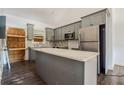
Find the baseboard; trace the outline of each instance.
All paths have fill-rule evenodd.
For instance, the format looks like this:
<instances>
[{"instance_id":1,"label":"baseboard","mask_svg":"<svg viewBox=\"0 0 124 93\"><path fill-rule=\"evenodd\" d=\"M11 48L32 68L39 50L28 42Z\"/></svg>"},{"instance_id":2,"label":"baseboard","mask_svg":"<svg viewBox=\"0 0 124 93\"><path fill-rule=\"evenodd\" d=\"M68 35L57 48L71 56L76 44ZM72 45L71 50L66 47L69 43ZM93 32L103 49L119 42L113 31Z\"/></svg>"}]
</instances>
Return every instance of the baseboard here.
<instances>
[{"instance_id":1,"label":"baseboard","mask_svg":"<svg viewBox=\"0 0 124 93\"><path fill-rule=\"evenodd\" d=\"M124 66L124 64L115 64L113 65L120 66Z\"/></svg>"}]
</instances>

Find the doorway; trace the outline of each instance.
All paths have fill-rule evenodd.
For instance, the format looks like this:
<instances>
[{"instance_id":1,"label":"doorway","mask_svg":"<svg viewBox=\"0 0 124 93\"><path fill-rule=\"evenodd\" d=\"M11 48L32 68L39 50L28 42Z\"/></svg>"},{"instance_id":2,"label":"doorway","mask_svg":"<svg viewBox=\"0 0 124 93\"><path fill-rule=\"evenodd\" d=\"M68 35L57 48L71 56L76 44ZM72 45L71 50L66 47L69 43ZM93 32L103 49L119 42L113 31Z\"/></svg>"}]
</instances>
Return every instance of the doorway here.
<instances>
[{"instance_id":1,"label":"doorway","mask_svg":"<svg viewBox=\"0 0 124 93\"><path fill-rule=\"evenodd\" d=\"M99 27L99 37L100 43L99 41L100 45L99 43L100 55L100 72L101 74L105 74L105 55L106 47L105 48L106 44L105 40L106 42L105 35L105 24L101 25Z\"/></svg>"}]
</instances>

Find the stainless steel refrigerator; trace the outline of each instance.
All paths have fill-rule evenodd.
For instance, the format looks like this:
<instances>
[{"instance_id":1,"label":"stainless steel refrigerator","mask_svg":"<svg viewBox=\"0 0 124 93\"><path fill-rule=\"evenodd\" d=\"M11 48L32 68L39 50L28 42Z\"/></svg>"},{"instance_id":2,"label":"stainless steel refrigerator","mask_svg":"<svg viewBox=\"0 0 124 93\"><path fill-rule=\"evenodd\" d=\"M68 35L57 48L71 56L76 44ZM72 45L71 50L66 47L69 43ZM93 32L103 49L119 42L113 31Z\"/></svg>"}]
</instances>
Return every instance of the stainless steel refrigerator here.
<instances>
[{"instance_id":1,"label":"stainless steel refrigerator","mask_svg":"<svg viewBox=\"0 0 124 93\"><path fill-rule=\"evenodd\" d=\"M87 51L97 52L99 53L98 60L98 73L102 73L105 74L105 51L106 53L105 49L106 51L105 46L106 46L105 43L106 45L105 41L106 43L105 36L105 24L101 25L93 26L91 26L83 28L82 27L79 31L79 37L80 35L79 39L80 45L79 44L80 50Z\"/></svg>"},{"instance_id":2,"label":"stainless steel refrigerator","mask_svg":"<svg viewBox=\"0 0 124 93\"><path fill-rule=\"evenodd\" d=\"M80 29L79 33L80 35L80 49L83 50L90 51L99 52L99 26L91 26L87 27Z\"/></svg>"}]
</instances>

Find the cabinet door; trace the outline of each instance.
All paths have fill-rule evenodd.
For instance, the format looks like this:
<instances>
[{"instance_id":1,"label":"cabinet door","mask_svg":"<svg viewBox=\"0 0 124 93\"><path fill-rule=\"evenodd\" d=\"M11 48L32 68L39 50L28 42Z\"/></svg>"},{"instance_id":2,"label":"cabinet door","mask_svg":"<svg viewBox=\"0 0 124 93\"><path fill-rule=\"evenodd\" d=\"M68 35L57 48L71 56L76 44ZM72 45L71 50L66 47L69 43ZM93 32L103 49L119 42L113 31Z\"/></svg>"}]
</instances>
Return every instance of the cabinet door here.
<instances>
[{"instance_id":1,"label":"cabinet door","mask_svg":"<svg viewBox=\"0 0 124 93\"><path fill-rule=\"evenodd\" d=\"M90 26L91 22L91 17L89 16L82 19L82 27L86 27Z\"/></svg>"},{"instance_id":2,"label":"cabinet door","mask_svg":"<svg viewBox=\"0 0 124 93\"><path fill-rule=\"evenodd\" d=\"M55 28L55 40L57 41L58 40L62 40L62 33L61 28L57 28L56 30Z\"/></svg>"},{"instance_id":3,"label":"cabinet door","mask_svg":"<svg viewBox=\"0 0 124 93\"><path fill-rule=\"evenodd\" d=\"M29 60L34 61L35 59L35 51L33 49L29 48Z\"/></svg>"},{"instance_id":4,"label":"cabinet door","mask_svg":"<svg viewBox=\"0 0 124 93\"><path fill-rule=\"evenodd\" d=\"M27 24L27 38L28 40L32 40L34 36L34 32L33 34L34 30L34 25L32 24Z\"/></svg>"},{"instance_id":5,"label":"cabinet door","mask_svg":"<svg viewBox=\"0 0 124 93\"><path fill-rule=\"evenodd\" d=\"M82 18L82 27L85 27L99 25L107 23L106 22L106 11L103 11L101 12L87 16L87 17Z\"/></svg>"},{"instance_id":6,"label":"cabinet door","mask_svg":"<svg viewBox=\"0 0 124 93\"><path fill-rule=\"evenodd\" d=\"M77 22L79 23L75 23L74 30L75 28L75 39L78 39L79 31L79 30L81 27L81 22Z\"/></svg>"},{"instance_id":7,"label":"cabinet door","mask_svg":"<svg viewBox=\"0 0 124 93\"><path fill-rule=\"evenodd\" d=\"M98 25L99 23L99 19L100 19L98 15L99 14L94 14L90 16L90 26Z\"/></svg>"},{"instance_id":8,"label":"cabinet door","mask_svg":"<svg viewBox=\"0 0 124 93\"><path fill-rule=\"evenodd\" d=\"M58 40L62 40L62 29L60 28L58 28L58 35L57 33L58 37Z\"/></svg>"},{"instance_id":9,"label":"cabinet door","mask_svg":"<svg viewBox=\"0 0 124 93\"><path fill-rule=\"evenodd\" d=\"M65 34L67 30L67 28L66 27L62 27L62 40L65 40Z\"/></svg>"},{"instance_id":10,"label":"cabinet door","mask_svg":"<svg viewBox=\"0 0 124 93\"><path fill-rule=\"evenodd\" d=\"M101 17L102 23L100 24L106 24L106 11L104 11L101 13Z\"/></svg>"},{"instance_id":11,"label":"cabinet door","mask_svg":"<svg viewBox=\"0 0 124 93\"><path fill-rule=\"evenodd\" d=\"M49 30L50 29L46 28L46 40L49 41Z\"/></svg>"},{"instance_id":12,"label":"cabinet door","mask_svg":"<svg viewBox=\"0 0 124 93\"><path fill-rule=\"evenodd\" d=\"M56 37L54 37L56 42L57 38L57 29L54 30L54 36Z\"/></svg>"},{"instance_id":13,"label":"cabinet door","mask_svg":"<svg viewBox=\"0 0 124 93\"><path fill-rule=\"evenodd\" d=\"M73 33L74 31L75 33L74 25L75 27L75 24L71 24L67 27L69 27L69 32Z\"/></svg>"},{"instance_id":14,"label":"cabinet door","mask_svg":"<svg viewBox=\"0 0 124 93\"><path fill-rule=\"evenodd\" d=\"M46 40L49 41L53 41L54 39L54 30L51 28L46 28Z\"/></svg>"}]
</instances>

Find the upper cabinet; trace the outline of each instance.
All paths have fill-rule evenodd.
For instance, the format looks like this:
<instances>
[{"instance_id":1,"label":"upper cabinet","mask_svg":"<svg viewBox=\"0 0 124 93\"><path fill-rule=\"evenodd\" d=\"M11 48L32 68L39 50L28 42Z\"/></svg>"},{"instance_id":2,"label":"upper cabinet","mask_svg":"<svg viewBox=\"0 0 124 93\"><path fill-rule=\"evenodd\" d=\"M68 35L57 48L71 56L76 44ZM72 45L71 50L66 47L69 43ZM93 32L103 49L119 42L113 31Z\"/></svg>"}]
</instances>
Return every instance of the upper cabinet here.
<instances>
[{"instance_id":1,"label":"upper cabinet","mask_svg":"<svg viewBox=\"0 0 124 93\"><path fill-rule=\"evenodd\" d=\"M62 28L60 27L61 28L57 28L53 31L55 31L55 41L60 40L62 40Z\"/></svg>"},{"instance_id":2,"label":"upper cabinet","mask_svg":"<svg viewBox=\"0 0 124 93\"><path fill-rule=\"evenodd\" d=\"M74 25L74 27L75 31L74 29L75 33L75 39L78 39L79 31L79 30L81 27L81 21L78 21L80 22L76 22Z\"/></svg>"},{"instance_id":3,"label":"upper cabinet","mask_svg":"<svg viewBox=\"0 0 124 93\"><path fill-rule=\"evenodd\" d=\"M99 25L107 23L106 22L106 11L105 10L97 13L95 13L90 15L82 18L82 27L85 27Z\"/></svg>"},{"instance_id":4,"label":"upper cabinet","mask_svg":"<svg viewBox=\"0 0 124 93\"><path fill-rule=\"evenodd\" d=\"M71 24L67 26L68 28L68 32L66 33L71 33L75 32L74 26L76 25L73 24Z\"/></svg>"},{"instance_id":5,"label":"upper cabinet","mask_svg":"<svg viewBox=\"0 0 124 93\"><path fill-rule=\"evenodd\" d=\"M34 36L34 25L32 24L27 24L27 39L29 40L33 40Z\"/></svg>"},{"instance_id":6,"label":"upper cabinet","mask_svg":"<svg viewBox=\"0 0 124 93\"><path fill-rule=\"evenodd\" d=\"M51 28L46 28L46 40L49 41L53 41L54 39L54 30Z\"/></svg>"},{"instance_id":7,"label":"upper cabinet","mask_svg":"<svg viewBox=\"0 0 124 93\"><path fill-rule=\"evenodd\" d=\"M103 24L107 23L106 22L106 11L100 11L102 12L98 12L87 16L82 18L82 20L74 23L63 26L55 29L54 30L49 28L47 29L46 30L46 40L50 41L55 40L56 41L65 40L65 34L68 33L75 33L75 40L77 40L79 35L79 32L80 28L84 27L95 26Z\"/></svg>"},{"instance_id":8,"label":"upper cabinet","mask_svg":"<svg viewBox=\"0 0 124 93\"><path fill-rule=\"evenodd\" d=\"M68 27L64 26L66 27L62 27L62 40L65 40L65 33L68 32Z\"/></svg>"},{"instance_id":9,"label":"upper cabinet","mask_svg":"<svg viewBox=\"0 0 124 93\"><path fill-rule=\"evenodd\" d=\"M78 38L79 29L81 28L81 21L77 22L76 22L72 24L71 24L61 27L57 28L53 31L55 31L55 41L60 40L65 40L65 34L68 33L73 33L74 31L75 35L75 39L79 39Z\"/></svg>"}]
</instances>

